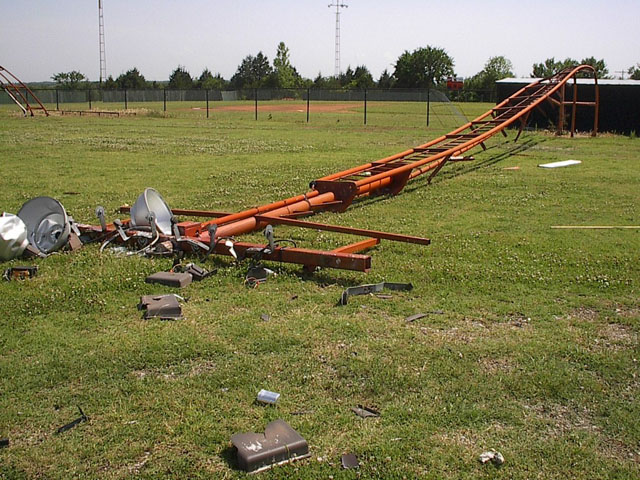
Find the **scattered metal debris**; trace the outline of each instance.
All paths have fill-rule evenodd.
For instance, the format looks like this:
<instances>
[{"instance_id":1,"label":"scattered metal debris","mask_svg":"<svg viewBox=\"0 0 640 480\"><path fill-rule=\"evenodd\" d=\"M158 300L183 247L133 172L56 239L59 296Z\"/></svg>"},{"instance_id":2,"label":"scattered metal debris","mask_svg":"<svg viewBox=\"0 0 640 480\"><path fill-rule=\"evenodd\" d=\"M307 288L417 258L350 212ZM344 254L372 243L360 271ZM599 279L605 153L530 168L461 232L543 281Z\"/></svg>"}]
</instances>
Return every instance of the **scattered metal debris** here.
<instances>
[{"instance_id":1,"label":"scattered metal debris","mask_svg":"<svg viewBox=\"0 0 640 480\"><path fill-rule=\"evenodd\" d=\"M354 454L348 453L350 454L343 454L341 458L342 468L345 469L356 469L360 466L359 462L357 458Z\"/></svg>"},{"instance_id":2,"label":"scattered metal debris","mask_svg":"<svg viewBox=\"0 0 640 480\"><path fill-rule=\"evenodd\" d=\"M190 273L164 272L158 272L146 277L145 282L151 284L159 284L172 287L182 288L191 284L193 278Z\"/></svg>"},{"instance_id":3,"label":"scattered metal debris","mask_svg":"<svg viewBox=\"0 0 640 480\"><path fill-rule=\"evenodd\" d=\"M269 276L275 274L275 272L261 265L254 265L249 268L245 278L245 284L250 287L255 288L260 284L266 282Z\"/></svg>"},{"instance_id":4,"label":"scattered metal debris","mask_svg":"<svg viewBox=\"0 0 640 480\"><path fill-rule=\"evenodd\" d=\"M178 301L178 296L171 294L166 295L150 295L142 296L138 305L138 310L145 310L143 317L143 319L156 318L171 320L182 318L182 314L181 307Z\"/></svg>"},{"instance_id":5,"label":"scattered metal debris","mask_svg":"<svg viewBox=\"0 0 640 480\"><path fill-rule=\"evenodd\" d=\"M270 321L271 317L269 314L264 313L260 315L261 319L262 320L266 322Z\"/></svg>"},{"instance_id":6,"label":"scattered metal debris","mask_svg":"<svg viewBox=\"0 0 640 480\"><path fill-rule=\"evenodd\" d=\"M383 283L357 286L347 288L342 294L339 305L347 305L349 296L358 295L364 295L379 292L384 289L388 289L398 291L408 291L413 288L413 284L382 282Z\"/></svg>"},{"instance_id":7,"label":"scattered metal debris","mask_svg":"<svg viewBox=\"0 0 640 480\"><path fill-rule=\"evenodd\" d=\"M23 256L27 258L47 258L48 255L41 252L36 248L29 244L28 244L23 253Z\"/></svg>"},{"instance_id":8,"label":"scattered metal debris","mask_svg":"<svg viewBox=\"0 0 640 480\"><path fill-rule=\"evenodd\" d=\"M258 392L257 398L257 402L264 403L274 405L276 404L281 394L263 389Z\"/></svg>"},{"instance_id":9,"label":"scattered metal debris","mask_svg":"<svg viewBox=\"0 0 640 480\"><path fill-rule=\"evenodd\" d=\"M269 423L266 427L264 433L244 433L234 434L231 438L231 442L237 451L237 459L238 467L244 471L254 473L266 470L273 466L309 457L309 448L306 440L283 420L279 419Z\"/></svg>"},{"instance_id":10,"label":"scattered metal debris","mask_svg":"<svg viewBox=\"0 0 640 480\"><path fill-rule=\"evenodd\" d=\"M417 320L428 316L428 314L426 313L419 313L412 315L405 318L405 321L408 323L413 322Z\"/></svg>"},{"instance_id":11,"label":"scattered metal debris","mask_svg":"<svg viewBox=\"0 0 640 480\"><path fill-rule=\"evenodd\" d=\"M482 453L478 459L480 463L485 464L490 461L496 466L498 467L505 463L505 459L501 453L494 450L490 450Z\"/></svg>"},{"instance_id":12,"label":"scattered metal debris","mask_svg":"<svg viewBox=\"0 0 640 480\"><path fill-rule=\"evenodd\" d=\"M209 271L193 263L189 263L184 265L178 263L172 267L171 271L176 272L181 272L189 274L192 276L193 281L201 281L210 276L216 273L216 270Z\"/></svg>"},{"instance_id":13,"label":"scattered metal debris","mask_svg":"<svg viewBox=\"0 0 640 480\"><path fill-rule=\"evenodd\" d=\"M79 249L83 246L83 243L80 237L77 233L72 231L69 236L68 241L67 243L71 251L75 251ZM74 223L72 223L71 226L76 228Z\"/></svg>"},{"instance_id":14,"label":"scattered metal debris","mask_svg":"<svg viewBox=\"0 0 640 480\"><path fill-rule=\"evenodd\" d=\"M362 418L376 417L380 417L380 412L373 408L369 407L365 407L361 405L357 405L356 407L352 407L351 410L357 415Z\"/></svg>"},{"instance_id":15,"label":"scattered metal debris","mask_svg":"<svg viewBox=\"0 0 640 480\"><path fill-rule=\"evenodd\" d=\"M80 423L88 421L89 419L85 414L82 409L78 405L78 409L79 411L81 416L71 422L60 427L56 430L56 434L60 434L73 428Z\"/></svg>"},{"instance_id":16,"label":"scattered metal debris","mask_svg":"<svg viewBox=\"0 0 640 480\"><path fill-rule=\"evenodd\" d=\"M17 266L15 267L11 267L5 270L3 274L2 278L7 281L16 280L22 280L32 278L36 276L38 271L38 266Z\"/></svg>"},{"instance_id":17,"label":"scattered metal debris","mask_svg":"<svg viewBox=\"0 0 640 480\"><path fill-rule=\"evenodd\" d=\"M426 317L431 314L440 315L444 314L444 310L434 310L424 313L419 313L406 317L405 320L408 323L410 323L420 319Z\"/></svg>"}]
</instances>

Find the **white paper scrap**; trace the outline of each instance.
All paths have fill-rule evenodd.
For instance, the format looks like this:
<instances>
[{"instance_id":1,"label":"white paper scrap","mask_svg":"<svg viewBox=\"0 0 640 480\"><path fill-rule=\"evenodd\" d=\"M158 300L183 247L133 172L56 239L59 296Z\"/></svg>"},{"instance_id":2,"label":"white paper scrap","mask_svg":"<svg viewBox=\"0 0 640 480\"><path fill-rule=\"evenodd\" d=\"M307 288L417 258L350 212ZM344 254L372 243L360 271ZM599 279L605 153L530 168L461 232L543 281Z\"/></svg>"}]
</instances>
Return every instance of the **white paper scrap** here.
<instances>
[{"instance_id":1,"label":"white paper scrap","mask_svg":"<svg viewBox=\"0 0 640 480\"><path fill-rule=\"evenodd\" d=\"M578 160L565 160L567 161L562 161L538 165L539 167L544 168L555 168L568 166L577 164L581 164L582 162Z\"/></svg>"}]
</instances>

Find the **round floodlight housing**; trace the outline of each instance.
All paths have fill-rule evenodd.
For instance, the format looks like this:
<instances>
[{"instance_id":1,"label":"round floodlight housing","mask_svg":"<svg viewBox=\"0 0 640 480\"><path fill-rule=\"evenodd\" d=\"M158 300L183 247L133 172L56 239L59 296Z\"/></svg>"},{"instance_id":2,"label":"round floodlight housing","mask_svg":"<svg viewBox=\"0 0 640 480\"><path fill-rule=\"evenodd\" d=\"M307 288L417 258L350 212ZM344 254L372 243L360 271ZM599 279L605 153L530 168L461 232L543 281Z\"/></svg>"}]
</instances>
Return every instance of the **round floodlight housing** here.
<instances>
[{"instance_id":1,"label":"round floodlight housing","mask_svg":"<svg viewBox=\"0 0 640 480\"><path fill-rule=\"evenodd\" d=\"M138 198L130 210L132 227L151 227L150 213L155 214L155 224L158 230L163 234L168 235L172 235L172 221L173 215L169 207L162 197L159 192L152 188L146 188L142 194Z\"/></svg>"},{"instance_id":2,"label":"round floodlight housing","mask_svg":"<svg viewBox=\"0 0 640 480\"><path fill-rule=\"evenodd\" d=\"M17 215L21 218L27 228L29 243L40 251L46 254L56 251L63 247L67 242L71 229L70 221L64 208L60 202L50 197L43 196L32 199L26 202L21 208Z\"/></svg>"},{"instance_id":3,"label":"round floodlight housing","mask_svg":"<svg viewBox=\"0 0 640 480\"><path fill-rule=\"evenodd\" d=\"M7 261L19 257L24 251L29 243L27 238L28 232L25 223L17 216L5 213L0 218L0 261Z\"/></svg>"}]
</instances>

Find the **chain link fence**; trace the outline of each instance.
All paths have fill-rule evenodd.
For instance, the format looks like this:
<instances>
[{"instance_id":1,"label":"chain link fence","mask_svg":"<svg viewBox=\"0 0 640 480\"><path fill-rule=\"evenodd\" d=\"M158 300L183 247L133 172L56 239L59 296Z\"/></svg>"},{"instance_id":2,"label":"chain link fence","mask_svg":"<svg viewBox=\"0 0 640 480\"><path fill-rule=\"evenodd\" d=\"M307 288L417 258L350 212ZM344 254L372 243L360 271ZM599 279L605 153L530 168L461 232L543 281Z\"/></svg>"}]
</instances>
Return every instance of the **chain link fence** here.
<instances>
[{"instance_id":1,"label":"chain link fence","mask_svg":"<svg viewBox=\"0 0 640 480\"><path fill-rule=\"evenodd\" d=\"M340 106L348 106L350 112L362 113L365 125L370 113L389 102L408 102L407 109L421 112L418 116L426 117L426 124L430 124L430 112L455 118L458 123L468 119L453 102L495 102L495 91L457 91L449 92L436 89L370 89L356 90L306 88L288 89L261 89L219 90L194 89L190 90L156 89L104 90L97 89L77 90L49 89L33 89L34 93L48 109L62 112L87 113L112 113L117 115L124 110L128 112L138 109L184 115L205 111L208 118L211 110L251 112L257 121L259 111L265 111L268 117L282 111L306 113L306 121L310 122L310 112L314 111L314 115L340 111ZM5 92L0 91L0 104L9 104L13 101ZM427 106L418 108L417 103Z\"/></svg>"}]
</instances>

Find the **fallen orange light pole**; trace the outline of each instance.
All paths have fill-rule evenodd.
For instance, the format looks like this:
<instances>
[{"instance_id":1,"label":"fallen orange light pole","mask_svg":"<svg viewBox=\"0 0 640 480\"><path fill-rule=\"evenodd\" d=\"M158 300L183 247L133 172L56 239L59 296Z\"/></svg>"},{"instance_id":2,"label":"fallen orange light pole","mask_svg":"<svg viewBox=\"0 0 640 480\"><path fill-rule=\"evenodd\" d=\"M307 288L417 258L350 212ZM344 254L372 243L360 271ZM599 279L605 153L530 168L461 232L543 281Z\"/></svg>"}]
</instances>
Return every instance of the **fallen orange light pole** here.
<instances>
[{"instance_id":1,"label":"fallen orange light pole","mask_svg":"<svg viewBox=\"0 0 640 480\"><path fill-rule=\"evenodd\" d=\"M249 233L276 224L346 233L373 238L377 242L363 241L331 251L308 250L295 247L279 247L268 249L263 245L235 243L236 249L242 252L261 249L261 258L302 264L308 267L316 266L366 271L370 268L370 257L354 253L371 246L383 239L428 245L431 241L425 238L308 222L294 217L328 210L342 212L358 197L368 195L389 194L394 195L400 192L410 179L431 172L429 182L447 162L460 160L460 155L478 146L485 148L484 141L520 121L520 128L516 141L525 126L532 111L548 100L559 109L558 130L564 127L566 107L572 107L571 130L572 136L575 128L576 105L595 107L594 136L597 132L599 101L597 80L593 66L582 65L574 68L568 68L549 78L536 81L526 86L484 114L447 134L414 148L368 163L326 176L311 182L311 190L304 194L232 214L216 212L185 210L173 210L174 214L212 218L203 222L178 222L176 235L188 242L208 247L211 253L230 254L222 239ZM595 93L595 102L578 102L575 78L581 71L593 74ZM572 101L565 101L565 85L574 78ZM122 207L121 211L128 211L128 207Z\"/></svg>"}]
</instances>

